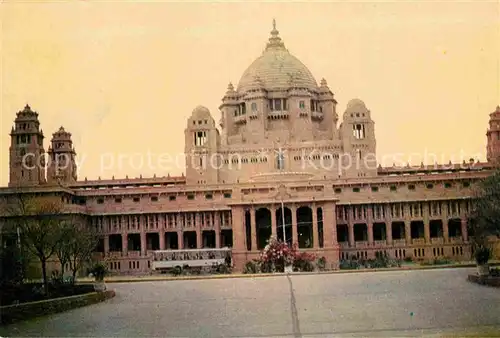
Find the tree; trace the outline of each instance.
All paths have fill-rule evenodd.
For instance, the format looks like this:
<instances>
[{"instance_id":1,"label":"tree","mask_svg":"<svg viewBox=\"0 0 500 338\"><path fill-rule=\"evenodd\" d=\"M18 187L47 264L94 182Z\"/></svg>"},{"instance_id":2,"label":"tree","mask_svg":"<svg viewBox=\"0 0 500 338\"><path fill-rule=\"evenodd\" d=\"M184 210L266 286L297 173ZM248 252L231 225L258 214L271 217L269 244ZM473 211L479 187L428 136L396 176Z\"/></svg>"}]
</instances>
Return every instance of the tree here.
<instances>
[{"instance_id":1,"label":"tree","mask_svg":"<svg viewBox=\"0 0 500 338\"><path fill-rule=\"evenodd\" d=\"M74 225L70 222L62 222L60 232L60 239L56 244L55 253L59 261L61 268L61 276L64 277L65 272L65 268L67 264L70 260L70 250L71 243L76 232L74 230Z\"/></svg>"},{"instance_id":2,"label":"tree","mask_svg":"<svg viewBox=\"0 0 500 338\"><path fill-rule=\"evenodd\" d=\"M472 210L469 216L469 227L475 246L479 248L487 246L489 237L500 235L500 169L496 169L494 173L480 182L477 188L473 204Z\"/></svg>"},{"instance_id":3,"label":"tree","mask_svg":"<svg viewBox=\"0 0 500 338\"><path fill-rule=\"evenodd\" d=\"M45 294L48 294L47 266L47 262L50 257L54 255L59 241L63 233L62 228L63 220L61 216L63 210L63 206L61 202L52 198L35 197L29 196L26 194L18 193L14 195L13 203L8 205L8 214L14 228L19 228L20 232L21 247L27 250L40 260L42 271L42 276Z\"/></svg>"},{"instance_id":4,"label":"tree","mask_svg":"<svg viewBox=\"0 0 500 338\"><path fill-rule=\"evenodd\" d=\"M73 280L75 280L77 272L88 262L92 259L92 254L95 250L98 243L98 238L95 232L91 230L83 225L78 224L72 228L72 234L70 242L69 240L68 252L69 262L70 268L72 272Z\"/></svg>"}]
</instances>

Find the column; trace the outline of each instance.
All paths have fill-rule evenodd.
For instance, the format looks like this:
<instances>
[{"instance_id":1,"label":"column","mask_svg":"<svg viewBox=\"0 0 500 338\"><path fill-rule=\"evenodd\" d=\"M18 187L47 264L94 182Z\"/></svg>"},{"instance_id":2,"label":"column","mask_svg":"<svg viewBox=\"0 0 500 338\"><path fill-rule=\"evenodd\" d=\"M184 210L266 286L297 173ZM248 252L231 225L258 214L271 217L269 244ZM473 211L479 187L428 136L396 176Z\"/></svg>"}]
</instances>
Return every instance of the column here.
<instances>
[{"instance_id":1,"label":"column","mask_svg":"<svg viewBox=\"0 0 500 338\"><path fill-rule=\"evenodd\" d=\"M291 209L292 219L291 225L292 229L292 242L291 240L292 245L294 244L298 244L298 234L297 215L297 207L294 205L293 205L289 208Z\"/></svg>"},{"instance_id":2,"label":"column","mask_svg":"<svg viewBox=\"0 0 500 338\"><path fill-rule=\"evenodd\" d=\"M445 243L449 243L449 235L448 218L448 214L445 207L445 203L440 203L440 205L439 205L442 217L443 234L444 242Z\"/></svg>"},{"instance_id":3,"label":"column","mask_svg":"<svg viewBox=\"0 0 500 338\"><path fill-rule=\"evenodd\" d=\"M374 241L373 234L373 208L371 204L367 206L367 226L368 244L371 246L373 246Z\"/></svg>"},{"instance_id":4,"label":"column","mask_svg":"<svg viewBox=\"0 0 500 338\"><path fill-rule=\"evenodd\" d=\"M158 232L159 238L159 246L160 250L165 250L165 232L163 229Z\"/></svg>"},{"instance_id":5,"label":"column","mask_svg":"<svg viewBox=\"0 0 500 338\"><path fill-rule=\"evenodd\" d=\"M428 202L422 202L424 203L423 208L423 215L424 231L424 235L426 245L431 243L430 232L430 228L429 211L429 207Z\"/></svg>"},{"instance_id":6,"label":"column","mask_svg":"<svg viewBox=\"0 0 500 338\"><path fill-rule=\"evenodd\" d=\"M179 230L177 231L178 243L178 248L180 249L184 249L184 243L183 230Z\"/></svg>"},{"instance_id":7,"label":"column","mask_svg":"<svg viewBox=\"0 0 500 338\"><path fill-rule=\"evenodd\" d=\"M334 242L333 238L334 232L333 227L337 225L334 218L335 216L335 203L328 202L323 205L323 221L324 243L324 248L330 248L334 246Z\"/></svg>"},{"instance_id":8,"label":"column","mask_svg":"<svg viewBox=\"0 0 500 338\"><path fill-rule=\"evenodd\" d=\"M252 206L251 210L250 208L251 230L251 250L255 250L254 251L258 250L257 245L257 237L256 218L256 211L255 207Z\"/></svg>"},{"instance_id":9,"label":"column","mask_svg":"<svg viewBox=\"0 0 500 338\"><path fill-rule=\"evenodd\" d=\"M271 225L272 237L277 238L277 231L276 212L276 207L277 206L273 205L270 207L271 217Z\"/></svg>"},{"instance_id":10,"label":"column","mask_svg":"<svg viewBox=\"0 0 500 338\"><path fill-rule=\"evenodd\" d=\"M146 232L142 231L141 231L140 235L141 247L141 256L146 256L147 249L146 236Z\"/></svg>"},{"instance_id":11,"label":"column","mask_svg":"<svg viewBox=\"0 0 500 338\"><path fill-rule=\"evenodd\" d=\"M409 220L405 220L405 235L406 245L410 245L412 244L411 233L411 221Z\"/></svg>"},{"instance_id":12,"label":"column","mask_svg":"<svg viewBox=\"0 0 500 338\"><path fill-rule=\"evenodd\" d=\"M218 211L215 211L215 244L216 248L220 248L221 246L221 230L220 215Z\"/></svg>"},{"instance_id":13,"label":"column","mask_svg":"<svg viewBox=\"0 0 500 338\"><path fill-rule=\"evenodd\" d=\"M110 256L109 255L109 235L105 235L103 238L104 244L104 257ZM122 235L123 237L123 234Z\"/></svg>"},{"instance_id":14,"label":"column","mask_svg":"<svg viewBox=\"0 0 500 338\"><path fill-rule=\"evenodd\" d=\"M201 249L203 247L202 238L201 219L201 213L197 212L195 215L195 220L196 238L196 247L197 249Z\"/></svg>"},{"instance_id":15,"label":"column","mask_svg":"<svg viewBox=\"0 0 500 338\"><path fill-rule=\"evenodd\" d=\"M390 204L386 204L388 205L384 206L385 210L385 214L386 232L386 240L388 245L392 245L393 244L392 231L392 216L391 211Z\"/></svg>"},{"instance_id":16,"label":"column","mask_svg":"<svg viewBox=\"0 0 500 338\"><path fill-rule=\"evenodd\" d=\"M463 242L468 242L468 234L467 223L467 219L464 217L462 217L461 220L461 230Z\"/></svg>"},{"instance_id":17,"label":"column","mask_svg":"<svg viewBox=\"0 0 500 338\"><path fill-rule=\"evenodd\" d=\"M319 231L318 222L317 211L318 207L314 202L312 206L311 205L312 210L312 214L313 240L313 248L318 250L319 246ZM326 227L324 219L323 220L323 233L325 233L325 227ZM323 211L323 218L324 216L324 209ZM324 238L324 242L325 244L325 240Z\"/></svg>"},{"instance_id":18,"label":"column","mask_svg":"<svg viewBox=\"0 0 500 338\"><path fill-rule=\"evenodd\" d=\"M332 210L332 218L333 222L332 229L332 240L334 245L336 246L338 245L337 236L337 215L336 210L337 212L337 207L335 203L333 203Z\"/></svg>"},{"instance_id":19,"label":"column","mask_svg":"<svg viewBox=\"0 0 500 338\"><path fill-rule=\"evenodd\" d=\"M237 251L245 251L245 238L246 234L244 224L244 209L240 206L233 206L231 211L232 215L233 242L234 250Z\"/></svg>"},{"instance_id":20,"label":"column","mask_svg":"<svg viewBox=\"0 0 500 338\"><path fill-rule=\"evenodd\" d=\"M123 233L121 234L122 238L122 254L123 256L127 256L128 254L128 233Z\"/></svg>"},{"instance_id":21,"label":"column","mask_svg":"<svg viewBox=\"0 0 500 338\"><path fill-rule=\"evenodd\" d=\"M348 237L349 245L350 247L354 247L355 243L354 232L354 226L353 217L354 219L353 210L353 206L349 206L348 209Z\"/></svg>"}]
</instances>

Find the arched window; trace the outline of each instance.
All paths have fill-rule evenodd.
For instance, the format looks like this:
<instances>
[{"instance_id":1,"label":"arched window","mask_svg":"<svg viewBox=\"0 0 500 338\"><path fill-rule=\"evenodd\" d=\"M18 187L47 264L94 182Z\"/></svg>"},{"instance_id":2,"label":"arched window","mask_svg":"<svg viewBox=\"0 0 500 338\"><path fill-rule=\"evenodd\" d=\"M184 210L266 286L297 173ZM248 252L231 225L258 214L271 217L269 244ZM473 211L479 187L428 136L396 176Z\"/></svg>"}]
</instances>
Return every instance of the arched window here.
<instances>
[{"instance_id":1,"label":"arched window","mask_svg":"<svg viewBox=\"0 0 500 338\"><path fill-rule=\"evenodd\" d=\"M251 110L252 112L256 112L257 110L257 105L254 101L252 104L251 102Z\"/></svg>"},{"instance_id":2,"label":"arched window","mask_svg":"<svg viewBox=\"0 0 500 338\"><path fill-rule=\"evenodd\" d=\"M279 151L276 156L276 168L279 170L283 170L284 168L285 161L285 157L283 151L279 150Z\"/></svg>"}]
</instances>

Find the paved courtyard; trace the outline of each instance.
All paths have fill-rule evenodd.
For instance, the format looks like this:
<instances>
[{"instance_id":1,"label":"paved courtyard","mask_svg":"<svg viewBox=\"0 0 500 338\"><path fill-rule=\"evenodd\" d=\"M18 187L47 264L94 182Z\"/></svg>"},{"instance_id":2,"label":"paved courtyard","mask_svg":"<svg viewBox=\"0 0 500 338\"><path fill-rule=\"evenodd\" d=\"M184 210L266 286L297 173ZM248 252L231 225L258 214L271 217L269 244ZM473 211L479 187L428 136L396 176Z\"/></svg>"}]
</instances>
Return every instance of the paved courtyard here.
<instances>
[{"instance_id":1,"label":"paved courtyard","mask_svg":"<svg viewBox=\"0 0 500 338\"><path fill-rule=\"evenodd\" d=\"M108 284L118 292L115 298L107 302L9 326L0 329L0 336L171 337L254 337L411 336L492 332L497 329L500 335L500 290L466 282L466 276L475 270L462 268L438 270L291 276L256 278L180 281L162 281L120 284Z\"/></svg>"}]
</instances>

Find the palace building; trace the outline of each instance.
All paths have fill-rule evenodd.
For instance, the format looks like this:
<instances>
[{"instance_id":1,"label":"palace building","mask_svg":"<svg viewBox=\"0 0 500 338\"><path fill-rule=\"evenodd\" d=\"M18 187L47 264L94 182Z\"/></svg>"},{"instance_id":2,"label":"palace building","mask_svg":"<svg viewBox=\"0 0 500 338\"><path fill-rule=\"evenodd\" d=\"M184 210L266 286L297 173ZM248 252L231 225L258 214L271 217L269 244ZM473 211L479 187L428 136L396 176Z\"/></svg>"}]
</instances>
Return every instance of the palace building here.
<instances>
[{"instance_id":1,"label":"palace building","mask_svg":"<svg viewBox=\"0 0 500 338\"><path fill-rule=\"evenodd\" d=\"M431 259L435 258L470 259L470 248L467 230L467 214L470 208L474 182L491 174L495 158L500 157L500 106L491 115L487 135L487 161L412 166L407 164L383 168L377 164L375 128L371 112L361 99L350 99L340 119L335 98L325 79L318 82L305 65L287 50L274 23L271 35L262 53L244 72L237 86L229 85L219 108L221 115L218 123L207 107L197 106L187 121L185 132L186 175L161 177L85 180L78 180L75 159L77 155L70 134L62 127L54 133L47 151L37 113L28 106L17 113L11 133L9 186L0 189L0 196L6 200L16 193L56 196L64 202L68 214L73 214L102 235L97 255L105 259L114 273L144 273L151 270L152 251L185 248L212 248L231 247L235 268L241 270L246 262L256 258L271 235L298 244L299 248L325 257L329 268L338 268L339 261L348 257L372 258L381 251L393 258Z\"/></svg>"}]
</instances>

